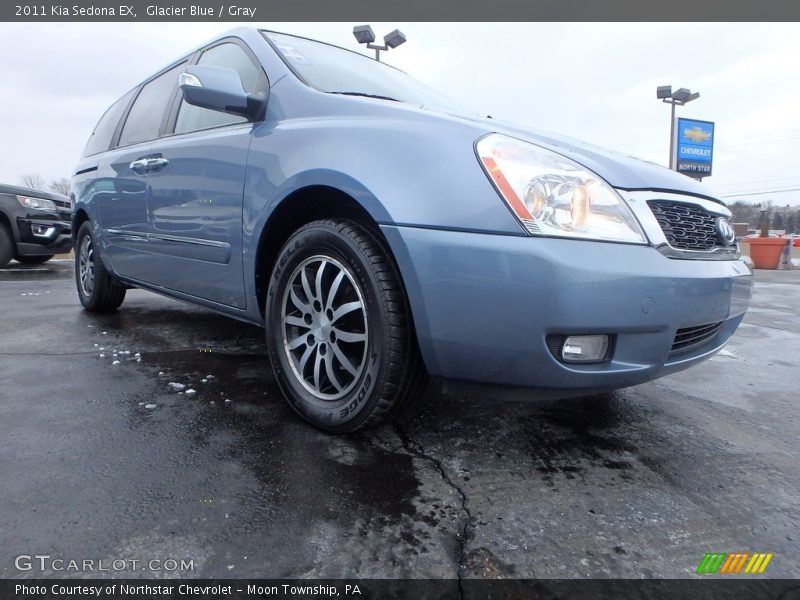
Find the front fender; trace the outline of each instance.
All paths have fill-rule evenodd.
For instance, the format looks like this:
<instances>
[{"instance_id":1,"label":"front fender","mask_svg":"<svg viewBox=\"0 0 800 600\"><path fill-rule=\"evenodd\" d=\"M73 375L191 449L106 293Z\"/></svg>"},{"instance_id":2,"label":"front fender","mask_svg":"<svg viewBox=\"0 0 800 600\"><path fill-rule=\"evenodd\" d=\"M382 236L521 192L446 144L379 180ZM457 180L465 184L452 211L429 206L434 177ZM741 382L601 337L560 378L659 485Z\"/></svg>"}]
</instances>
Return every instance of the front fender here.
<instances>
[{"instance_id":1,"label":"front fender","mask_svg":"<svg viewBox=\"0 0 800 600\"><path fill-rule=\"evenodd\" d=\"M313 169L295 174L283 180L276 186L270 185L270 180L266 169L249 164L247 169L244 198L243 225L245 238L250 241L259 239L264 228L277 207L296 192L306 188L320 186L332 188L344 193L351 197L363 207L377 223L392 223L391 216L375 194L360 182L346 174L328 169ZM251 248L250 244L245 243L245 254Z\"/></svg>"},{"instance_id":2,"label":"front fender","mask_svg":"<svg viewBox=\"0 0 800 600\"><path fill-rule=\"evenodd\" d=\"M500 198L478 163L472 146L479 133L472 126L410 110L404 113L329 116L335 109L329 106L325 115L287 118L283 95L276 89L271 97L268 117L265 123L255 129L249 154L244 189L243 228L246 269L255 269L255 256L262 230L277 207L296 191L309 186L326 186L345 193L359 203L378 225L392 225L518 235L525 233ZM374 107L365 100L363 110Z\"/></svg>"}]
</instances>

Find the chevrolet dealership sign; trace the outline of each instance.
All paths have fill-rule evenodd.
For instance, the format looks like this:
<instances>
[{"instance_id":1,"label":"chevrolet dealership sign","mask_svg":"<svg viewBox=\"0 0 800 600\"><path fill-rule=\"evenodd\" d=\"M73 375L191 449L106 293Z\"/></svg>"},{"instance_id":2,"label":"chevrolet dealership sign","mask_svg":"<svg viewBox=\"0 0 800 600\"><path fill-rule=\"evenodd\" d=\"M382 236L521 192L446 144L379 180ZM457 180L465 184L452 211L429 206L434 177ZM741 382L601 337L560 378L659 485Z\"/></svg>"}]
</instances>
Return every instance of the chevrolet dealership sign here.
<instances>
[{"instance_id":1,"label":"chevrolet dealership sign","mask_svg":"<svg viewBox=\"0 0 800 600\"><path fill-rule=\"evenodd\" d=\"M685 175L695 178L709 177L712 173L713 146L714 136L714 123L689 119L678 118L676 125L676 170Z\"/></svg>"}]
</instances>

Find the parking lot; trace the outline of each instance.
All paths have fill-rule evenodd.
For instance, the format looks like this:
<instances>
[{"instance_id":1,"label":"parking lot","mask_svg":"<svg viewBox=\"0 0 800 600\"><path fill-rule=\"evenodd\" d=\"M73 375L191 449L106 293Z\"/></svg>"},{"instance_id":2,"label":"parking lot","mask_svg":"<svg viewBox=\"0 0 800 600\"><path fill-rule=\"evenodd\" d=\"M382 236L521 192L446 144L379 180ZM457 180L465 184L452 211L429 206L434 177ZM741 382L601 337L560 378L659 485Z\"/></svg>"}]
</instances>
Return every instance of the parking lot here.
<instances>
[{"instance_id":1,"label":"parking lot","mask_svg":"<svg viewBox=\"0 0 800 600\"><path fill-rule=\"evenodd\" d=\"M450 397L429 389L396 424L353 437L333 437L307 426L290 411L273 381L260 329L142 291L131 291L119 312L101 317L80 310L68 261L28 268L17 265L0 273L0 576L81 575L48 567L19 571L13 562L17 555L47 554L61 559L192 559L192 569L124 571L118 575L156 577L692 577L705 552L774 552L768 575L794 578L800 570L800 423L796 414L800 393L800 271L757 272L752 309L726 350L697 368L609 396L547 402L518 402ZM198 393L181 395L167 384L182 383Z\"/></svg>"}]
</instances>

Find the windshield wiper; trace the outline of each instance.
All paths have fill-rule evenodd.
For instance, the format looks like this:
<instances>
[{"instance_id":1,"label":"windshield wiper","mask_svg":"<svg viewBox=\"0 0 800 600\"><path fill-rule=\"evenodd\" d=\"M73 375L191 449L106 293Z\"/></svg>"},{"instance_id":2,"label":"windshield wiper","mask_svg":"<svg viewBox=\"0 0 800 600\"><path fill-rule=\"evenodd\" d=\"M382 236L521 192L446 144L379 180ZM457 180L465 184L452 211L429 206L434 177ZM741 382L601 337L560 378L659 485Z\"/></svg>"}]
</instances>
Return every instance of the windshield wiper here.
<instances>
[{"instance_id":1,"label":"windshield wiper","mask_svg":"<svg viewBox=\"0 0 800 600\"><path fill-rule=\"evenodd\" d=\"M386 96L366 93L361 92L347 91L342 92L336 91L338 92L329 92L329 93L341 95L357 96L364 97L380 99L398 102L401 102L398 99Z\"/></svg>"}]
</instances>

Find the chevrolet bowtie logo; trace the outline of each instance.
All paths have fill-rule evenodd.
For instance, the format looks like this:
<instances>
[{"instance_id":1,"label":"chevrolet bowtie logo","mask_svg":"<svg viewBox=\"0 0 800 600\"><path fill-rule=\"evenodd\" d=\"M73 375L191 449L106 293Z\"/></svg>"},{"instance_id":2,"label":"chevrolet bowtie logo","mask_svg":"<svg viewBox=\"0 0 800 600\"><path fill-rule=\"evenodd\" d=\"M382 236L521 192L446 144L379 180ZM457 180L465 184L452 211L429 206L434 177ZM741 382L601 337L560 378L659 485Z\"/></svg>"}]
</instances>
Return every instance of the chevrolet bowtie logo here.
<instances>
[{"instance_id":1,"label":"chevrolet bowtie logo","mask_svg":"<svg viewBox=\"0 0 800 600\"><path fill-rule=\"evenodd\" d=\"M699 127L695 127L689 128L683 130L683 137L684 137L696 143L701 142L708 141L711 137L711 132L704 130Z\"/></svg>"}]
</instances>

